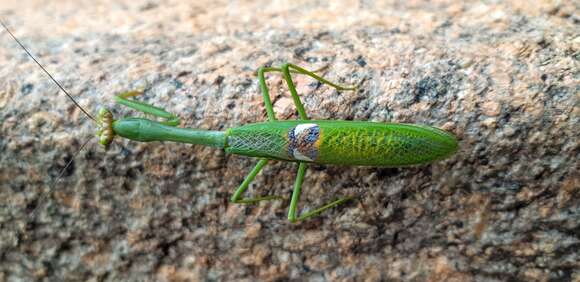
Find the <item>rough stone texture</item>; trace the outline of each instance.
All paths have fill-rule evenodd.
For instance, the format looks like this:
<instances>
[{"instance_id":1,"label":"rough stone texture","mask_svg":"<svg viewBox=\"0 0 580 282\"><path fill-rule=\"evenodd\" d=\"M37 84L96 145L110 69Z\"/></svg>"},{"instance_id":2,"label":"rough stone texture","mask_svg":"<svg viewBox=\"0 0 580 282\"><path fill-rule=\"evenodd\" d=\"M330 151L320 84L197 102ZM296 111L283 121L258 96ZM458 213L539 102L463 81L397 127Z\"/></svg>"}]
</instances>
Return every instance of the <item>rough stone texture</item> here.
<instances>
[{"instance_id":1,"label":"rough stone texture","mask_svg":"<svg viewBox=\"0 0 580 282\"><path fill-rule=\"evenodd\" d=\"M183 117L183 126L220 129L266 119L254 72L260 66L290 61L311 68L330 65L324 76L346 84L365 80L359 93L335 91L298 76L295 81L312 118L343 119L422 123L441 127L455 133L461 141L461 150L449 160L418 168L392 169L312 166L307 173L301 205L309 209L342 195L359 195L359 200L298 225L286 222L287 201L248 206L228 204L228 198L256 161L207 148L171 143L139 143L118 139L107 153L92 141L82 153L73 156L83 142L94 135L95 125L70 103L3 31L0 40L0 280L189 280L339 280L490 281L501 280L580 280L579 95L580 7L572 1L514 1L461 4L456 1L343 1L330 4L320 1L193 1L98 2L88 1L2 1L0 16L90 113L102 106L112 107L117 115L136 114L111 102L113 94L129 89L146 88L145 100L163 106ZM290 196L296 165L275 162L256 178L250 193ZM279 118L296 118L285 84L275 75L268 79ZM38 199L72 157L74 162L45 200ZM33 208L39 204L37 217L28 218Z\"/></svg>"}]
</instances>

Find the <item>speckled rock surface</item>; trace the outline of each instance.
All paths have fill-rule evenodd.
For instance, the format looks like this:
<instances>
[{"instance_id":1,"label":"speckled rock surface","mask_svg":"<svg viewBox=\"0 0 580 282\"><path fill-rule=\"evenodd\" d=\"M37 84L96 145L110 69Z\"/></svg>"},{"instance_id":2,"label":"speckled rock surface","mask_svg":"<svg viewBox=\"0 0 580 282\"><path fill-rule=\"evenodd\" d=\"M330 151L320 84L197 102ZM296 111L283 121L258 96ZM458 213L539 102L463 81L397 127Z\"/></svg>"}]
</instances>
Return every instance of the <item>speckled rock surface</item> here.
<instances>
[{"instance_id":1,"label":"speckled rock surface","mask_svg":"<svg viewBox=\"0 0 580 282\"><path fill-rule=\"evenodd\" d=\"M301 201L302 208L312 208L343 195L357 195L358 200L299 225L286 222L287 200L250 206L229 204L228 198L256 161L208 148L169 143L139 143L118 139L106 153L94 140L75 157L82 142L94 136L95 125L71 104L3 31L0 41L0 280L182 281L189 280L304 280L379 281L383 280L444 281L547 280L570 281L580 279L579 80L580 24L579 7L571 1L540 1L534 5L519 1L461 4L454 1L421 2L345 1L326 4L322 1L193 1L112 2L74 1L2 1L0 15L64 86L93 114L101 107L112 107L117 116L136 114L111 102L113 94L132 89L146 89L145 100L163 106L182 117L184 126L219 130L266 119L254 71L261 65L276 65L288 61L310 68L331 66L323 75L342 84L364 80L360 92L338 92L298 76L295 81L312 118L407 122L428 124L449 130L460 138L460 151L451 159L423 167L396 169L311 166L307 173ZM274 162L259 175L250 189L252 195L271 194L290 196L296 165ZM274 75L268 79L279 118L289 119L297 117L282 79ZM72 157L74 162L45 200L38 199ZM28 216L37 205L39 211L33 219Z\"/></svg>"}]
</instances>

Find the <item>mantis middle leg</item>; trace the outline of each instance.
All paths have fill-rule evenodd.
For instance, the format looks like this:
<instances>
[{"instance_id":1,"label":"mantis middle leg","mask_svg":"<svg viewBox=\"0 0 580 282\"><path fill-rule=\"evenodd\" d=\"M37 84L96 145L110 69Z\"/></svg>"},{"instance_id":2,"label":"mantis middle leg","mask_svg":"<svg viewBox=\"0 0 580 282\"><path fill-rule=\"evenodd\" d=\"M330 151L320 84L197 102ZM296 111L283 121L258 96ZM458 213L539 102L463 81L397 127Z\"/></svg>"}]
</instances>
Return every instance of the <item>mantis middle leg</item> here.
<instances>
[{"instance_id":1,"label":"mantis middle leg","mask_svg":"<svg viewBox=\"0 0 580 282\"><path fill-rule=\"evenodd\" d=\"M326 79L314 73L326 68L326 67L314 71L310 71L293 64L285 63L280 68L270 67L263 67L259 68L258 73L261 91L262 91L269 121L276 120L271 101L264 77L264 73L269 72L280 72L282 73L287 84L293 100L298 112L300 119L305 120L309 120L305 110L292 79L291 74L292 73L307 75L320 82L328 85L338 90L356 90L357 86L356 85L346 86L337 84Z\"/></svg>"},{"instance_id":2,"label":"mantis middle leg","mask_svg":"<svg viewBox=\"0 0 580 282\"><path fill-rule=\"evenodd\" d=\"M291 94L301 120L309 120L292 79L291 73L295 73L307 75L317 80L322 83L327 84L339 90L355 90L357 86L342 86L329 81L317 75L313 71L309 71L293 64L284 64L281 68L263 67L258 70L259 82L264 98L265 107L270 121L276 120L271 101L263 73L270 72L282 72ZM329 209L339 205L353 198L347 197L336 200L313 210L305 213L301 215L297 215L298 203L301 193L302 185L307 166L305 162L300 162L289 209L288 215L288 219L292 222L303 220L313 217ZM246 179L242 185L252 180L255 175L265 164L267 160L261 160L258 164ZM240 188L236 193L244 191ZM258 199L264 199L264 197Z\"/></svg>"}]
</instances>

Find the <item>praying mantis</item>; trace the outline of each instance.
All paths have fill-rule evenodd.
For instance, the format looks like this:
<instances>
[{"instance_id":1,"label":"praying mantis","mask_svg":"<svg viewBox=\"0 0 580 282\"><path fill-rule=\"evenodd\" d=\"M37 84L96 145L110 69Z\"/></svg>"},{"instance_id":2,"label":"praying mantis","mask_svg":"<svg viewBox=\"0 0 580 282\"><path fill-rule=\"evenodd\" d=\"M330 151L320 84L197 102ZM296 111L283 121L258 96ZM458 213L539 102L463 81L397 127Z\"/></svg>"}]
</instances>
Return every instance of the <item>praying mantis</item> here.
<instances>
[{"instance_id":1,"label":"praying mantis","mask_svg":"<svg viewBox=\"0 0 580 282\"><path fill-rule=\"evenodd\" d=\"M342 91L355 91L358 86L343 86L330 81L312 71L290 63L283 64L279 67L260 67L257 72L259 84L267 116L267 122L249 124L223 131L200 130L179 127L180 118L163 108L139 101L134 98L142 94L140 91L130 91L114 96L116 103L157 118L158 120L139 117L127 117L116 119L109 109L101 108L96 118L80 106L75 100L61 85L38 61L11 32L4 23L0 21L3 27L27 54L84 114L96 123L99 142L106 149L117 136L139 142L169 141L209 146L225 150L226 153L258 158L258 162L236 190L230 199L231 203L252 204L264 201L285 199L277 195L262 196L251 198L243 198L244 194L253 180L270 161L284 161L298 163L298 169L291 198L287 217L290 222L298 222L311 218L354 198L346 197L338 199L302 214L298 214L298 204L307 167L312 164L390 167L402 167L424 164L450 157L458 148L458 142L454 135L443 130L430 126L414 124L369 122L364 121L320 120L310 120L293 82L292 75L306 75L321 83ZM285 81L299 116L298 120L277 120L265 78L266 73L280 73Z\"/></svg>"}]
</instances>

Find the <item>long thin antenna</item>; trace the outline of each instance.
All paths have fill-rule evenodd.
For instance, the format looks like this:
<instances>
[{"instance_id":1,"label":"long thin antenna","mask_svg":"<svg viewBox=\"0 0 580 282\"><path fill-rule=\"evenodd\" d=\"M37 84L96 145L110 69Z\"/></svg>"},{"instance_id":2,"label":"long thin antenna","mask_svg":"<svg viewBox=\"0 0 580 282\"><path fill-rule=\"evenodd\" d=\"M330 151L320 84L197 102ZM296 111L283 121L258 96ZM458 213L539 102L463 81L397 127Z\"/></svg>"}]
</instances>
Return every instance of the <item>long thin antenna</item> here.
<instances>
[{"instance_id":1,"label":"long thin antenna","mask_svg":"<svg viewBox=\"0 0 580 282\"><path fill-rule=\"evenodd\" d=\"M49 190L45 192L43 192L38 200L36 205L29 215L29 218L33 219L35 215L39 208L43 203L48 194L52 191L57 184L58 182L63 176L65 172L72 163L76 157L83 149L93 138L90 138L85 141L73 156L66 164L64 168L62 169L57 177L49 186Z\"/></svg>"},{"instance_id":2,"label":"long thin antenna","mask_svg":"<svg viewBox=\"0 0 580 282\"><path fill-rule=\"evenodd\" d=\"M15 36L8 28L2 20L0 20L0 23L9 34L37 65L47 74L50 78L67 96L82 112L95 122L97 122L96 119L83 108L77 102L65 89L44 67L28 50Z\"/></svg>"}]
</instances>

